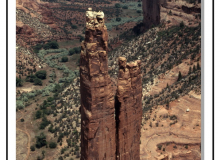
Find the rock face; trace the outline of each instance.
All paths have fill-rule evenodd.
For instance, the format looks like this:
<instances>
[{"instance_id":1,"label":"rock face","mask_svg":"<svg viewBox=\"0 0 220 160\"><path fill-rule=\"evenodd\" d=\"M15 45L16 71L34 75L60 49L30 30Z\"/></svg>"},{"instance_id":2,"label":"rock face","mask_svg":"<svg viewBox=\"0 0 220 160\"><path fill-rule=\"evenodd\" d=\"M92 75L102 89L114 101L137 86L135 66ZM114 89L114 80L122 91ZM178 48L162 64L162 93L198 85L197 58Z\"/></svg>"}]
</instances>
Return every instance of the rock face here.
<instances>
[{"instance_id":1,"label":"rock face","mask_svg":"<svg viewBox=\"0 0 220 160\"><path fill-rule=\"evenodd\" d=\"M104 13L100 12L86 11L86 26L85 41L82 42L80 64L80 80L81 102L81 160L115 160L115 147L116 149L115 140L115 134L116 130L115 125L115 119L114 96L113 92L111 88L111 82L110 77L108 74L107 42L108 38L107 29L104 23Z\"/></svg>"},{"instance_id":2,"label":"rock face","mask_svg":"<svg viewBox=\"0 0 220 160\"><path fill-rule=\"evenodd\" d=\"M160 2L161 4L160 0L142 0L143 18L144 16L143 20L144 26L148 29L154 25L154 26L159 24L160 22Z\"/></svg>"},{"instance_id":3,"label":"rock face","mask_svg":"<svg viewBox=\"0 0 220 160\"><path fill-rule=\"evenodd\" d=\"M126 59L122 57L118 59L120 67L118 81L117 94L115 95L110 77L108 74L108 61L107 52L108 46L107 42L108 38L107 29L104 23L104 12L95 12L90 9L86 13L86 24L85 39L81 45L80 72L81 112L81 160L140 160L140 137L142 113L142 101L141 103L142 92L140 64L140 60L127 64L126 63Z\"/></svg>"},{"instance_id":4,"label":"rock face","mask_svg":"<svg viewBox=\"0 0 220 160\"><path fill-rule=\"evenodd\" d=\"M140 159L140 135L141 131L142 109L142 81L140 65L140 60L126 64L126 58L120 56L119 61L119 65L118 84L117 93L115 102L116 114L116 147L117 160L127 160L129 159L136 160Z\"/></svg>"}]
</instances>

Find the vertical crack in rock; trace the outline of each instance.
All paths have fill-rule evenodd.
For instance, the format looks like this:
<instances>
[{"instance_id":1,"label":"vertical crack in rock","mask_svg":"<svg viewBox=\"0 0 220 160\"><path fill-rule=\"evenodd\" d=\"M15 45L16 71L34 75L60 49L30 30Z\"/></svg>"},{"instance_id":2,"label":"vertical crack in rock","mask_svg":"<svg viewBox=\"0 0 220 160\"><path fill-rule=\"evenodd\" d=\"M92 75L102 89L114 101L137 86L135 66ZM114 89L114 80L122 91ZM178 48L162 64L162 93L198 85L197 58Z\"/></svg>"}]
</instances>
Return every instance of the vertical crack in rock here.
<instances>
[{"instance_id":1,"label":"vertical crack in rock","mask_svg":"<svg viewBox=\"0 0 220 160\"><path fill-rule=\"evenodd\" d=\"M107 42L108 38L107 29L104 23L104 12L98 12L92 11L90 7L86 14L86 26L85 39L81 44L80 69L80 81L81 103L81 160L140 160L140 137L142 113L142 105L141 101L142 93L142 85L140 65L140 60L126 64L126 58L122 57L119 58L119 68L117 92L115 96L108 71Z\"/></svg>"},{"instance_id":2,"label":"vertical crack in rock","mask_svg":"<svg viewBox=\"0 0 220 160\"><path fill-rule=\"evenodd\" d=\"M120 121L119 117L120 113L120 108L121 104L118 100L118 98L119 97L115 96L115 114L116 128L116 140L115 138L116 142L116 153L115 151L116 155L116 159L120 158L118 157L119 153L119 140L118 142L119 138L119 133L118 135L119 131L119 125Z\"/></svg>"},{"instance_id":3,"label":"vertical crack in rock","mask_svg":"<svg viewBox=\"0 0 220 160\"><path fill-rule=\"evenodd\" d=\"M144 16L143 21L144 25L147 29L151 28L151 27L159 24L160 22L160 1L158 0L142 0L143 18Z\"/></svg>"}]
</instances>

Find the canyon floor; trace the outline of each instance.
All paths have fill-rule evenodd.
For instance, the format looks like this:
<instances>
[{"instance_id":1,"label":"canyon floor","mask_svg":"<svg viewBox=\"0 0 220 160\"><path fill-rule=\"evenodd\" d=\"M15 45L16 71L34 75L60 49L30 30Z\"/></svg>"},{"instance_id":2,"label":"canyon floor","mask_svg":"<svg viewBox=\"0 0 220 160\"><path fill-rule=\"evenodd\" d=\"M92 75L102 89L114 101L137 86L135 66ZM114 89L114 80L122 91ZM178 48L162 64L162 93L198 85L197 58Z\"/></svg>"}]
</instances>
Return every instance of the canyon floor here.
<instances>
[{"instance_id":1,"label":"canyon floor","mask_svg":"<svg viewBox=\"0 0 220 160\"><path fill-rule=\"evenodd\" d=\"M135 37L127 43L126 38L130 38L127 33L142 19L142 14L136 12L142 8L138 7L139 1L124 3L118 1L114 1L110 4L99 4L107 13L108 17L106 23L109 28L109 43L113 47L108 56L110 74L114 82L117 83L113 76L117 74L117 61L118 57L123 55L130 60L135 60L139 59L142 61L143 77L143 110L145 110L143 116L140 145L140 149L141 160L167 159L174 160L194 160L201 159L201 69L193 69L197 64L201 64L201 31L198 26L201 21L200 17L200 13L187 13L181 9L185 2L178 3L168 2L166 6L161 7L161 25L154 28L140 35ZM31 37L34 45L42 39L34 37L38 32L38 27L45 29L45 33L49 35L46 39L51 39L49 32L43 21L38 21L43 17L39 15L47 6L40 7L33 2L25 3L29 0L19 0L25 2L17 4L18 16L22 22L27 18L26 24L31 23L30 27L34 28L32 36L25 33L19 33L18 38L22 39L21 43L17 43L17 77L21 76L24 81L23 86L16 88L17 94L17 100L23 102L25 106L23 109L17 109L16 116L16 156L17 160L29 160L44 159L49 160L53 159L60 160L64 159L69 160L79 160L80 146L79 136L81 118L79 112L80 102L79 77L75 77L71 82L59 82L60 79L67 78L71 72L65 73L65 70L50 66L49 62L44 62L47 57L56 57L50 61L59 66L65 66L70 70L78 70L79 53L71 56L66 54L69 59L66 63L60 62L61 57L56 58L57 54L64 54L64 52L55 52L49 53L40 58L35 54L29 52L31 46L28 42ZM79 2L73 2L78 5L67 6L70 2L62 1L58 3L53 3L48 7L51 12L47 11L43 16L50 27L57 30L57 34L59 46L67 51L72 48L80 46L80 42L77 35L84 35L83 30L85 22L84 19L84 10L88 8L91 1L87 4ZM47 70L47 79L43 80L42 87L29 82L24 82L32 67L36 65L36 71L43 70ZM46 146L31 151L30 147L36 145L36 136L43 132L46 136L47 143L57 142L57 147L53 149ZM119 22L114 22L119 9L114 8L115 3L120 3L122 6L127 4L129 8L120 10L122 20ZM43 122L43 115L51 122L43 129L38 129ZM37 119L36 114L37 110L41 112L42 116ZM38 3L46 5L50 3L37 0ZM177 81L180 71L182 74L182 80ZM69 26L76 23L78 28L74 29ZM185 24L183 28L178 27L182 21ZM48 97L55 97L52 102L48 101ZM50 93L46 96L42 96L45 91ZM66 133L61 139L58 143L60 135ZM58 84L58 89L50 84ZM51 91L51 88L56 88L58 91ZM70 39L66 39L69 35L73 35ZM53 78L53 83L48 82ZM193 70L189 73L189 67ZM72 19L71 23L66 20ZM177 26L177 28L172 29L173 26ZM43 91L38 93L37 89ZM38 11L34 11L35 6ZM70 31L65 34L65 30ZM165 101L169 101L168 105ZM48 131L52 127L52 131ZM27 48L24 47L28 44Z\"/></svg>"}]
</instances>

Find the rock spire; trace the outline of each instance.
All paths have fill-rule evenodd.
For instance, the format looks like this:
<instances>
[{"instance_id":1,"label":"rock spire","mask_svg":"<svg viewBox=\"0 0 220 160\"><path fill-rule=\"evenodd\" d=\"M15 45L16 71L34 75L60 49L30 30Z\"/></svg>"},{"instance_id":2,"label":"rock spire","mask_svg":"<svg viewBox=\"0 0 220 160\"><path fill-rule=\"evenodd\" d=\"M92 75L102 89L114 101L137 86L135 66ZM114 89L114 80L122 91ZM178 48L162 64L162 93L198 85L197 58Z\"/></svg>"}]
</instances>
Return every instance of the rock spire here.
<instances>
[{"instance_id":1,"label":"rock spire","mask_svg":"<svg viewBox=\"0 0 220 160\"><path fill-rule=\"evenodd\" d=\"M142 82L140 64L140 60L126 64L126 58L122 57L119 58L119 68L117 92L115 96L113 89L111 80L108 74L108 58L107 54L108 46L107 42L108 40L107 28L104 24L104 13L100 11L95 13L90 7L86 13L86 24L85 39L81 44L80 71L80 81L81 103L81 160L140 160L140 137L142 113L142 104L141 100L142 94Z\"/></svg>"}]
</instances>

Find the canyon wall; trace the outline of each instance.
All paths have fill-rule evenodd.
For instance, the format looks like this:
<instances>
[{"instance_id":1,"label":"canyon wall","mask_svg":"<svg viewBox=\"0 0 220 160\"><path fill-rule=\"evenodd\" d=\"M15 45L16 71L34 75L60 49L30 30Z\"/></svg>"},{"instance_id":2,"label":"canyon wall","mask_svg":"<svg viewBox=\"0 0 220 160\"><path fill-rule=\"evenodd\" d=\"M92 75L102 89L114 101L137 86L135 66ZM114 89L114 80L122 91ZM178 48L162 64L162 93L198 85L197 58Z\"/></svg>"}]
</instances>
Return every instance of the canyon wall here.
<instances>
[{"instance_id":1,"label":"canyon wall","mask_svg":"<svg viewBox=\"0 0 220 160\"><path fill-rule=\"evenodd\" d=\"M161 4L160 0L142 0L143 18L144 16L143 21L145 28L149 29L150 28L153 26L158 25L160 22L160 2Z\"/></svg>"},{"instance_id":2,"label":"canyon wall","mask_svg":"<svg viewBox=\"0 0 220 160\"><path fill-rule=\"evenodd\" d=\"M126 64L126 58L122 57L119 58L119 68L117 92L116 95L113 89L112 82L108 73L108 58L107 54L108 46L107 42L108 38L107 29L104 23L104 12L95 12L90 9L86 13L86 24L85 39L81 45L80 70L80 81L81 103L81 160L140 160L140 138L141 130L142 108L142 82L140 64L140 60Z\"/></svg>"}]
</instances>

